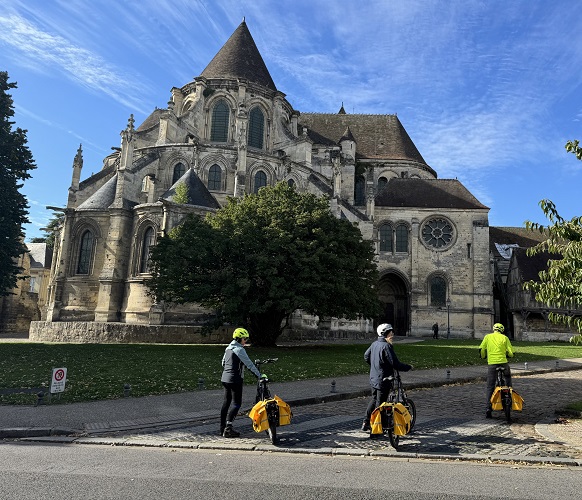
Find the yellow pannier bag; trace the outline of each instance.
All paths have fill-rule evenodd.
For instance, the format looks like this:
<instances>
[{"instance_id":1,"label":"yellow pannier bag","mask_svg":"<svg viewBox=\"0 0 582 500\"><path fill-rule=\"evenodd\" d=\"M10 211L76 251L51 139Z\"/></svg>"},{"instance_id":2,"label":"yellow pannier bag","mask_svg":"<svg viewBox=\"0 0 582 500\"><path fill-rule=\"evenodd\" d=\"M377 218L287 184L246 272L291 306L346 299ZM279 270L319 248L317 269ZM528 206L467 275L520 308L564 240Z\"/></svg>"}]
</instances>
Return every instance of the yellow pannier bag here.
<instances>
[{"instance_id":1,"label":"yellow pannier bag","mask_svg":"<svg viewBox=\"0 0 582 500\"><path fill-rule=\"evenodd\" d=\"M393 409L394 431L394 435L407 435L410 431L410 424L412 418L408 410L404 405L400 403L396 403Z\"/></svg>"},{"instance_id":2,"label":"yellow pannier bag","mask_svg":"<svg viewBox=\"0 0 582 500\"><path fill-rule=\"evenodd\" d=\"M277 403L279 408L279 426L287 425L291 423L292 416L292 412L289 405L277 396L275 394L274 399Z\"/></svg>"},{"instance_id":3,"label":"yellow pannier bag","mask_svg":"<svg viewBox=\"0 0 582 500\"><path fill-rule=\"evenodd\" d=\"M373 411L370 418L371 434L383 434L383 430L381 418L382 416L382 412L387 407L391 406L393 415L394 427L394 435L407 435L410 431L411 416L407 408L402 403L383 403Z\"/></svg>"},{"instance_id":4,"label":"yellow pannier bag","mask_svg":"<svg viewBox=\"0 0 582 500\"><path fill-rule=\"evenodd\" d=\"M279 426L287 425L291 423L292 413L290 409L290 406L277 396L276 395L271 399L257 402L250 411L248 415L252 422L253 428L255 432L259 432L266 431L269 427L267 412L267 404L275 402L277 404L279 411Z\"/></svg>"},{"instance_id":5,"label":"yellow pannier bag","mask_svg":"<svg viewBox=\"0 0 582 500\"><path fill-rule=\"evenodd\" d=\"M523 398L516 392L512 390L512 409L518 411L522 411L524 402Z\"/></svg>"},{"instance_id":6,"label":"yellow pannier bag","mask_svg":"<svg viewBox=\"0 0 582 500\"><path fill-rule=\"evenodd\" d=\"M258 401L253 407L250 411L248 416L252 421L253 428L255 432L259 432L266 431L269 427L266 408L267 401Z\"/></svg>"},{"instance_id":7,"label":"yellow pannier bag","mask_svg":"<svg viewBox=\"0 0 582 500\"><path fill-rule=\"evenodd\" d=\"M492 409L498 411L503 410L503 407L501 399L501 389L506 389L509 387L495 387L494 391L491 398ZM512 399L512 409L518 411L522 411L524 401L522 397L515 391L510 387L509 388Z\"/></svg>"}]
</instances>

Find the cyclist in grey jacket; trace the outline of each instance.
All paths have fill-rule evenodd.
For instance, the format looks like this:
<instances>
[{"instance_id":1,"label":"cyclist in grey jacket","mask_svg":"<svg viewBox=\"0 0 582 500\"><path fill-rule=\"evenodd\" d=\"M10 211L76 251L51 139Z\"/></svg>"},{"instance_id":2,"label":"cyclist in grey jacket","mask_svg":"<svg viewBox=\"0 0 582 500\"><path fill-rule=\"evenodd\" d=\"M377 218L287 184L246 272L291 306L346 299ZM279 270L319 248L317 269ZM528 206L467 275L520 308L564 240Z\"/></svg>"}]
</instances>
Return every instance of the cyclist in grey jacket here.
<instances>
[{"instance_id":1,"label":"cyclist in grey jacket","mask_svg":"<svg viewBox=\"0 0 582 500\"><path fill-rule=\"evenodd\" d=\"M237 328L233 333L233 340L226 348L222 361L223 370L221 381L224 388L224 399L221 411L220 434L226 437L237 437L241 434L234 430L232 426L233 422L237 415L242 403L243 379L245 366L250 370L259 378L261 374L257 368L248 356L244 348L246 341L249 337L248 331L243 328Z\"/></svg>"},{"instance_id":2,"label":"cyclist in grey jacket","mask_svg":"<svg viewBox=\"0 0 582 500\"><path fill-rule=\"evenodd\" d=\"M412 369L411 365L401 363L398 359L392 345L394 333L392 326L386 323L378 326L377 331L378 339L369 346L364 355L364 359L370 366L370 383L372 391L372 399L369 404L366 413L366 417L363 422L361 430L366 432L370 430L370 418L373 411L383 403L387 401L389 393L392 388L392 382L384 379L394 375L394 369L401 371L408 371Z\"/></svg>"}]
</instances>

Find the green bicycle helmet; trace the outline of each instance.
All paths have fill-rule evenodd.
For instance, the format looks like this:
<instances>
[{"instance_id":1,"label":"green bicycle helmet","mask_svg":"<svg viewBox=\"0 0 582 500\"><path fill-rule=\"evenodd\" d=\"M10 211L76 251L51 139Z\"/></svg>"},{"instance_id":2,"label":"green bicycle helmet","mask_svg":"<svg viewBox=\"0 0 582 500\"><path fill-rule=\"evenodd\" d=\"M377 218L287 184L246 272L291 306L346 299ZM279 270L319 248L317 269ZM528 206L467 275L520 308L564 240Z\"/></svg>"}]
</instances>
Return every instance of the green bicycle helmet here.
<instances>
[{"instance_id":1,"label":"green bicycle helmet","mask_svg":"<svg viewBox=\"0 0 582 500\"><path fill-rule=\"evenodd\" d=\"M249 333L246 329L242 328L236 328L233 333L233 339L238 340L244 339L248 339L249 337Z\"/></svg>"},{"instance_id":2,"label":"green bicycle helmet","mask_svg":"<svg viewBox=\"0 0 582 500\"><path fill-rule=\"evenodd\" d=\"M493 326L493 331L495 332L504 333L504 327L503 325L499 323L495 323Z\"/></svg>"}]
</instances>

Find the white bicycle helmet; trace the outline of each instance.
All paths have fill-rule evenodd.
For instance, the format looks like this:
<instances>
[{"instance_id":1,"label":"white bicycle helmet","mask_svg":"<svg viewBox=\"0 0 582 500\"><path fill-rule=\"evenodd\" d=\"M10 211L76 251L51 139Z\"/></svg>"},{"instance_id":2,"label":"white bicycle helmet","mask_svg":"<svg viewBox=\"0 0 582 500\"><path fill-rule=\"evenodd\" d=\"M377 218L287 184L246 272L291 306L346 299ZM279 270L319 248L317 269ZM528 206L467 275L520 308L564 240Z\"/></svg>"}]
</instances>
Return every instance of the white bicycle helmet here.
<instances>
[{"instance_id":1,"label":"white bicycle helmet","mask_svg":"<svg viewBox=\"0 0 582 500\"><path fill-rule=\"evenodd\" d=\"M392 324L384 323L380 324L377 328L377 333L378 337L385 337L388 332L393 330Z\"/></svg>"}]
</instances>

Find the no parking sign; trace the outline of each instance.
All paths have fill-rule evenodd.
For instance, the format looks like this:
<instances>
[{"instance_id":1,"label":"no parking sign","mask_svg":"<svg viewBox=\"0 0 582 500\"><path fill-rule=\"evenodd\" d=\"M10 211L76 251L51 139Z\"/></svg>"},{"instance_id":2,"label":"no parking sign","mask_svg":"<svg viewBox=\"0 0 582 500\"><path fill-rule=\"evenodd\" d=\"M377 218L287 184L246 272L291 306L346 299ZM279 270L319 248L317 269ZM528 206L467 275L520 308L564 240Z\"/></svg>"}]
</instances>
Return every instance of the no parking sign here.
<instances>
[{"instance_id":1,"label":"no parking sign","mask_svg":"<svg viewBox=\"0 0 582 500\"><path fill-rule=\"evenodd\" d=\"M50 393L53 394L63 392L65 389L66 378L67 368L54 368L52 372L52 377L50 389Z\"/></svg>"}]
</instances>

